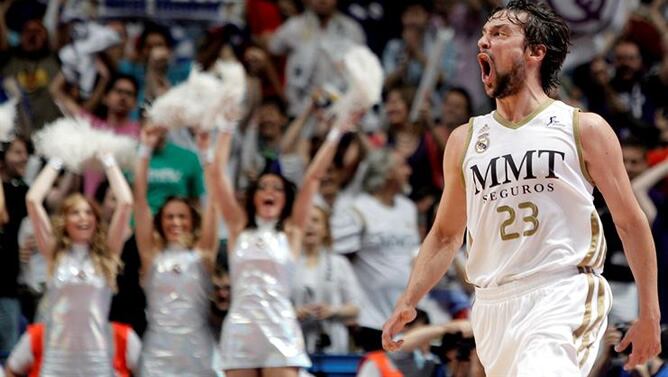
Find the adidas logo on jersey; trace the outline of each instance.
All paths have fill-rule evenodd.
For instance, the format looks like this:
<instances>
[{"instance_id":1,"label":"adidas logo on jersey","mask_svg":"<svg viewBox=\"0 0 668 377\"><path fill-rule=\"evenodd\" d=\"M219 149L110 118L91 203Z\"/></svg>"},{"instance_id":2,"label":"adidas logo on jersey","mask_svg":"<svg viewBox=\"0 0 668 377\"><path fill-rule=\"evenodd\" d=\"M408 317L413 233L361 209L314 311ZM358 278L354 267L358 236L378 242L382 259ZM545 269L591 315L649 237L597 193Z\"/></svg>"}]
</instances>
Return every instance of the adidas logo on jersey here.
<instances>
[{"instance_id":1,"label":"adidas logo on jersey","mask_svg":"<svg viewBox=\"0 0 668 377\"><path fill-rule=\"evenodd\" d=\"M546 125L546 126L551 127L559 126L563 126L563 124L558 121L557 116L551 116L549 117L549 121Z\"/></svg>"}]
</instances>

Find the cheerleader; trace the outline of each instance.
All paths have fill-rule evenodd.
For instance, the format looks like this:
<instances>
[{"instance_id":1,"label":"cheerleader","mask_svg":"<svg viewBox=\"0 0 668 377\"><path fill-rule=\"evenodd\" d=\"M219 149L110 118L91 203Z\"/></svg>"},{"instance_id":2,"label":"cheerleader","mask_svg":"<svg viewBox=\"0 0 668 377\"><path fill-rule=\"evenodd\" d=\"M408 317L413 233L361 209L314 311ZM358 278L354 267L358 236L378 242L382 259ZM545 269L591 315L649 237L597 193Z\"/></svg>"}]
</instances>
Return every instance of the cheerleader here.
<instances>
[{"instance_id":1,"label":"cheerleader","mask_svg":"<svg viewBox=\"0 0 668 377\"><path fill-rule=\"evenodd\" d=\"M187 199L176 197L169 198L153 217L147 201L148 171L150 156L164 130L148 125L142 131L138 162L136 166L134 187L136 230L136 238L142 264L141 276L147 299L147 309L148 325L144 340L140 365L140 377L154 376L205 377L214 375L211 360L214 342L208 323L209 297L211 285L211 275L215 262L218 245L214 195L210 195L202 220L197 211ZM213 153L204 157L207 192L214 193L210 186L217 178L217 170L212 166ZM208 148L209 134L202 133L198 135L198 145L202 151Z\"/></svg>"},{"instance_id":2,"label":"cheerleader","mask_svg":"<svg viewBox=\"0 0 668 377\"><path fill-rule=\"evenodd\" d=\"M278 173L265 171L247 191L245 208L237 203L231 183L222 175L222 185L218 186L222 214L229 231L229 260L233 302L223 325L221 342L222 362L227 377L297 376L299 368L310 367L310 361L305 351L303 336L290 299L291 278L294 273L295 263L301 250L305 227L314 196L318 189L320 180L333 158L343 129L333 128L306 171L301 189L297 191L294 185ZM217 159L224 168L229 157L232 138L231 129L221 131L218 141ZM347 125L353 122L341 122Z\"/></svg>"},{"instance_id":3,"label":"cheerleader","mask_svg":"<svg viewBox=\"0 0 668 377\"><path fill-rule=\"evenodd\" d=\"M33 226L38 248L48 262L47 305L45 320L46 333L44 339L44 351L40 376L44 377L77 376L113 377L113 339L108 320L108 316L112 294L116 287L116 276L119 266L119 256L123 246L125 228L132 212L132 197L130 189L112 155L103 153L100 158L118 204L108 228L102 223L99 211L95 204L80 194L73 194L65 199L57 216L51 222L42 203L57 177L63 164L61 160L52 158L39 175L28 192L26 200L28 214Z\"/></svg>"}]
</instances>

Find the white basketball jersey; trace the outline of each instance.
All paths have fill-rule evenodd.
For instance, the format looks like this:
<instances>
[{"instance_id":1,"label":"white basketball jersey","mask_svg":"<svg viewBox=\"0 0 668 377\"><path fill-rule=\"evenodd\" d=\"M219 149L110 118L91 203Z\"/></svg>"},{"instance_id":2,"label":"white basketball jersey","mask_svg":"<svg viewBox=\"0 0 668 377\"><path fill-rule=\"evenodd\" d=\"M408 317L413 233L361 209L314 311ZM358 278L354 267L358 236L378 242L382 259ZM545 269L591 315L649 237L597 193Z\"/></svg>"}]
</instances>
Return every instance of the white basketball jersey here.
<instances>
[{"instance_id":1,"label":"white basketball jersey","mask_svg":"<svg viewBox=\"0 0 668 377\"><path fill-rule=\"evenodd\" d=\"M504 283L539 273L578 267L601 270L605 256L605 243L600 222L593 203L592 188L581 154L578 126L579 110L558 101L550 100L520 122L515 124L504 119L495 112L471 119L469 123L469 137L462 165L467 197L467 245L469 252L467 268L469 280L475 285L481 287L497 286Z\"/></svg>"}]
</instances>

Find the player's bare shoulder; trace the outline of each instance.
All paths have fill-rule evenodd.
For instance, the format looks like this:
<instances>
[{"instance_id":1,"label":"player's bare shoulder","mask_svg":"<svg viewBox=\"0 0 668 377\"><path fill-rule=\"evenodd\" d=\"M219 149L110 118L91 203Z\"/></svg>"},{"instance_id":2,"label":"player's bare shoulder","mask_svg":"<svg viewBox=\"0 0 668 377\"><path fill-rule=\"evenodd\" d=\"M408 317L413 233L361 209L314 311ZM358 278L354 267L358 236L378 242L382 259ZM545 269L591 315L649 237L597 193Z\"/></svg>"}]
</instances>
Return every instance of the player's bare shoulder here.
<instances>
[{"instance_id":1,"label":"player's bare shoulder","mask_svg":"<svg viewBox=\"0 0 668 377\"><path fill-rule=\"evenodd\" d=\"M616 134L606 120L598 114L591 112L582 112L579 117L579 130L583 156L586 165L591 176L595 182L600 181L597 177L603 174L606 174L612 162L617 162L621 163L621 148Z\"/></svg>"},{"instance_id":2,"label":"player's bare shoulder","mask_svg":"<svg viewBox=\"0 0 668 377\"><path fill-rule=\"evenodd\" d=\"M459 126L452 131L448 138L446 146L444 158L447 160L452 158L456 161L461 161L465 153L471 138L472 130L471 122L468 122Z\"/></svg>"}]
</instances>

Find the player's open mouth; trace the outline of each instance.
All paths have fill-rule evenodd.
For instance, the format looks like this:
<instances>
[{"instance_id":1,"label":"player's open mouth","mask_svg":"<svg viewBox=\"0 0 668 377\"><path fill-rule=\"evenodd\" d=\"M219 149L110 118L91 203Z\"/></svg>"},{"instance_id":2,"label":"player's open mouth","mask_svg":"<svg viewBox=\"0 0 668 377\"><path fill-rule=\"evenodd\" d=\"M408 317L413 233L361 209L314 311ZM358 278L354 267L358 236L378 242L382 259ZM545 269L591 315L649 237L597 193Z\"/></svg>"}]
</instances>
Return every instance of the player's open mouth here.
<instances>
[{"instance_id":1,"label":"player's open mouth","mask_svg":"<svg viewBox=\"0 0 668 377\"><path fill-rule=\"evenodd\" d=\"M481 78L484 84L489 87L493 81L494 77L494 71L492 68L492 61L488 54L484 53L478 53L478 60L480 65L481 71Z\"/></svg>"}]
</instances>

